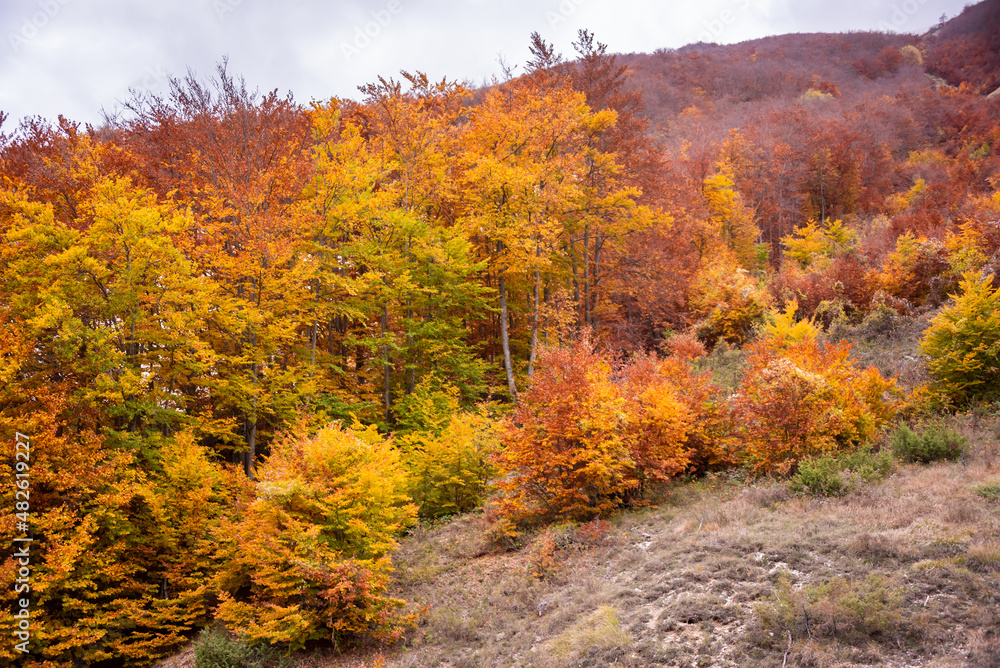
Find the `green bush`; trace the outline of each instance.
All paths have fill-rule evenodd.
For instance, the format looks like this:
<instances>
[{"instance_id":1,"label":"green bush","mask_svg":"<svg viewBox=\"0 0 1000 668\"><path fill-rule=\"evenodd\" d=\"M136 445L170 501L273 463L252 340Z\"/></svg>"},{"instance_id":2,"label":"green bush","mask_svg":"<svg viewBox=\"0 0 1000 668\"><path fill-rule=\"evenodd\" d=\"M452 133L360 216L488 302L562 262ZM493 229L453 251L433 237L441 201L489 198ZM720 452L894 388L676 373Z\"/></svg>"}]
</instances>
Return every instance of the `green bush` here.
<instances>
[{"instance_id":1,"label":"green bush","mask_svg":"<svg viewBox=\"0 0 1000 668\"><path fill-rule=\"evenodd\" d=\"M272 648L261 646L252 647L220 630L214 628L203 630L195 645L195 668L278 668L287 665L287 660Z\"/></svg>"},{"instance_id":2,"label":"green bush","mask_svg":"<svg viewBox=\"0 0 1000 668\"><path fill-rule=\"evenodd\" d=\"M973 492L989 501L1000 501L1000 483L989 483L978 485L973 489Z\"/></svg>"},{"instance_id":3,"label":"green bush","mask_svg":"<svg viewBox=\"0 0 1000 668\"><path fill-rule=\"evenodd\" d=\"M792 491L823 496L838 496L849 492L862 482L869 483L881 481L892 473L892 455L888 452L873 453L870 446L865 446L852 453L836 455L827 454L819 457L806 458L799 463L797 474L792 479L790 484Z\"/></svg>"},{"instance_id":4,"label":"green bush","mask_svg":"<svg viewBox=\"0 0 1000 668\"><path fill-rule=\"evenodd\" d=\"M845 468L865 483L878 482L886 478L893 472L893 461L892 454L887 451L873 452L870 445L858 449L854 452L841 455L840 460Z\"/></svg>"},{"instance_id":5,"label":"green bush","mask_svg":"<svg viewBox=\"0 0 1000 668\"><path fill-rule=\"evenodd\" d=\"M891 449L898 458L907 462L928 463L941 460L952 461L958 460L965 450L966 439L953 430L937 425L928 427L918 434L905 425L900 425L891 440Z\"/></svg>"},{"instance_id":6,"label":"green bush","mask_svg":"<svg viewBox=\"0 0 1000 668\"><path fill-rule=\"evenodd\" d=\"M921 343L923 352L930 358L928 369L939 392L957 405L964 405L976 398L990 399L997 396L1000 385L1000 290L992 291L991 282L970 272L965 274L960 285L961 293L933 319Z\"/></svg>"},{"instance_id":7,"label":"green bush","mask_svg":"<svg viewBox=\"0 0 1000 668\"><path fill-rule=\"evenodd\" d=\"M862 580L856 581L838 577L824 583L794 588L788 577L782 577L770 601L758 603L755 607L756 619L760 629L769 633L761 639L772 643L788 634L795 638L829 637L856 644L869 643L873 638L892 635L900 626L904 591L882 576L872 573Z\"/></svg>"},{"instance_id":8,"label":"green bush","mask_svg":"<svg viewBox=\"0 0 1000 668\"><path fill-rule=\"evenodd\" d=\"M792 490L800 493L805 492L822 496L838 496L847 492L848 483L843 474L837 457L829 454L818 457L804 459L799 464L797 474L792 478L791 485Z\"/></svg>"}]
</instances>

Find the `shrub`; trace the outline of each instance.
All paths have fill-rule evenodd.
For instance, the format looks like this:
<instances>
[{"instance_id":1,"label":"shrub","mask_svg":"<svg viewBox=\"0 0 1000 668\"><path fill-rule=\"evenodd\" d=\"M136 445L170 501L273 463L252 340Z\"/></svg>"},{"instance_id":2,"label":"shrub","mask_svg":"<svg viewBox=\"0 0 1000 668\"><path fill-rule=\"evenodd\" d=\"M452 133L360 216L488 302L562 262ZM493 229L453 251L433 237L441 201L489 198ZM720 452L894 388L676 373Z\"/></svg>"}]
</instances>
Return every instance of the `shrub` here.
<instances>
[{"instance_id":1,"label":"shrub","mask_svg":"<svg viewBox=\"0 0 1000 668\"><path fill-rule=\"evenodd\" d=\"M688 420L686 426L685 443L688 472L694 474L726 469L735 464L731 447L733 419L726 392L714 382L713 377L725 373L720 367L731 367L732 376L737 375L738 350L726 352L721 345L711 356L719 364L703 372L697 372L689 361L675 356L658 362L657 372L672 387L679 402L685 407Z\"/></svg>"},{"instance_id":2,"label":"shrub","mask_svg":"<svg viewBox=\"0 0 1000 668\"><path fill-rule=\"evenodd\" d=\"M433 375L418 384L414 392L402 398L397 404L398 421L395 442L402 454L402 460L408 475L408 492L419 509L419 516L424 519L433 519L469 511L480 505L493 470L489 459L495 442L493 423L482 406L478 412L463 411L460 406L460 393L457 388L439 382Z\"/></svg>"},{"instance_id":3,"label":"shrub","mask_svg":"<svg viewBox=\"0 0 1000 668\"><path fill-rule=\"evenodd\" d=\"M835 256L847 252L856 242L856 233L843 225L841 220L836 220L820 228L815 221L810 221L804 226L795 228L792 234L782 238L785 256L797 263L802 268L808 268L811 264L826 265Z\"/></svg>"},{"instance_id":4,"label":"shrub","mask_svg":"<svg viewBox=\"0 0 1000 668\"><path fill-rule=\"evenodd\" d=\"M411 433L397 439L408 476L408 493L419 509L419 516L424 519L434 519L472 510L480 505L487 490L487 483L494 470L489 458L495 449L493 445L494 435L491 421L484 415L467 412L461 412L450 416L446 424L439 429Z\"/></svg>"},{"instance_id":5,"label":"shrub","mask_svg":"<svg viewBox=\"0 0 1000 668\"><path fill-rule=\"evenodd\" d=\"M784 311L771 311L768 320L762 325L761 333L772 341L777 347L785 347L792 344L801 343L805 341L815 341L820 331L812 319L802 319L797 321L795 317L798 310L798 301L793 299L785 305Z\"/></svg>"},{"instance_id":6,"label":"shrub","mask_svg":"<svg viewBox=\"0 0 1000 668\"><path fill-rule=\"evenodd\" d=\"M943 296L941 290L951 282L952 278L947 250L944 244L938 240L915 236L909 231L897 237L895 249L887 256L882 269L873 275L872 280L882 291L891 296L901 298L914 305L922 304L929 300L936 301Z\"/></svg>"},{"instance_id":7,"label":"shrub","mask_svg":"<svg viewBox=\"0 0 1000 668\"><path fill-rule=\"evenodd\" d=\"M869 270L861 254L852 249L845 254L836 256L826 262L811 263L807 269L802 269L797 262L785 262L770 282L770 291L776 302L788 302L795 299L799 308L798 317L813 317L818 324L830 325L839 313L852 321L856 321L867 311L874 295L874 290L868 276Z\"/></svg>"},{"instance_id":8,"label":"shrub","mask_svg":"<svg viewBox=\"0 0 1000 668\"><path fill-rule=\"evenodd\" d=\"M904 64L908 65L919 66L923 66L923 57L920 51L916 46L910 45L906 45L900 48L900 55Z\"/></svg>"},{"instance_id":9,"label":"shrub","mask_svg":"<svg viewBox=\"0 0 1000 668\"><path fill-rule=\"evenodd\" d=\"M216 614L218 620L239 631L250 644L281 643L295 650L311 640L332 639L335 645L363 636L382 638L398 636L407 620L398 613L403 602L385 595L391 568L389 553L396 547L395 536L414 521L416 511L405 495L405 476L396 450L370 430L359 434L351 430L329 425L314 436L287 434L272 445L272 453L262 467L254 498L247 499L240 518L223 527L224 550L230 566L219 575L220 601Z\"/></svg>"},{"instance_id":10,"label":"shrub","mask_svg":"<svg viewBox=\"0 0 1000 668\"><path fill-rule=\"evenodd\" d=\"M692 416L670 376L674 365L659 362L649 357L639 358L621 371L624 381L621 385L627 419L624 429L628 439L632 464L629 476L636 482L630 493L641 497L649 482L663 482L685 471L690 458L686 444L688 427L692 420ZM681 367L687 364L679 360Z\"/></svg>"},{"instance_id":11,"label":"shrub","mask_svg":"<svg viewBox=\"0 0 1000 668\"><path fill-rule=\"evenodd\" d=\"M793 491L823 496L837 496L851 491L856 488L859 482L872 483L888 477L892 471L892 458L889 452L873 453L870 446L865 446L852 453L833 455L829 454L803 459L799 464L797 473L790 482Z\"/></svg>"},{"instance_id":12,"label":"shrub","mask_svg":"<svg viewBox=\"0 0 1000 668\"><path fill-rule=\"evenodd\" d=\"M882 576L871 572L864 580L852 581L845 578L835 578L827 582L795 589L788 577L781 578L770 602L758 603L755 607L756 619L761 628L779 638L784 638L787 632L794 638L832 637L851 643L866 643L876 638L892 634L900 625L903 596L903 590Z\"/></svg>"},{"instance_id":13,"label":"shrub","mask_svg":"<svg viewBox=\"0 0 1000 668\"><path fill-rule=\"evenodd\" d=\"M559 533L567 533L564 531L560 532L559 527L564 525L549 527L542 531L535 540L528 556L530 576L538 580L551 579L559 573L562 563L558 553L560 547L559 542Z\"/></svg>"},{"instance_id":14,"label":"shrub","mask_svg":"<svg viewBox=\"0 0 1000 668\"><path fill-rule=\"evenodd\" d=\"M960 284L960 292L953 302L934 317L921 343L922 350L929 357L928 368L937 390L957 405L964 405L975 399L989 399L997 397L1000 386L1000 289L993 291L989 280L981 279L972 273L966 273Z\"/></svg>"},{"instance_id":15,"label":"shrub","mask_svg":"<svg viewBox=\"0 0 1000 668\"><path fill-rule=\"evenodd\" d=\"M838 496L844 493L849 485L842 474L842 468L838 458L832 455L827 454L819 457L810 457L802 460L798 466L798 472L793 478L791 484L792 490L798 492L808 492L815 495L824 496Z\"/></svg>"},{"instance_id":16,"label":"shrub","mask_svg":"<svg viewBox=\"0 0 1000 668\"><path fill-rule=\"evenodd\" d=\"M687 361L677 358L661 363L645 357L620 370L618 383L613 381L611 365L584 339L573 345L542 351L539 367L513 414L503 425L504 448L495 456L501 477L496 486L500 491L499 512L507 519L509 535L516 535L518 524L589 519L639 497L647 483L665 480L685 471L689 462L687 442L689 423L702 427L689 405L702 409L697 392L684 397L683 383L698 386L687 374Z\"/></svg>"},{"instance_id":17,"label":"shrub","mask_svg":"<svg viewBox=\"0 0 1000 668\"><path fill-rule=\"evenodd\" d=\"M879 482L891 475L893 468L893 458L889 451L872 452L871 446L867 445L851 453L844 454L839 457L842 466L863 482L868 483Z\"/></svg>"},{"instance_id":18,"label":"shrub","mask_svg":"<svg viewBox=\"0 0 1000 668\"><path fill-rule=\"evenodd\" d=\"M202 632L195 644L194 668L267 668L285 666L289 662L273 648L257 646L253 647L217 629L205 629Z\"/></svg>"},{"instance_id":19,"label":"shrub","mask_svg":"<svg viewBox=\"0 0 1000 668\"><path fill-rule=\"evenodd\" d=\"M762 322L768 307L769 296L745 270L733 268L725 263L704 270L692 300L695 311L702 319L695 327L696 334L711 347L721 340L730 344L741 345L751 338L756 327Z\"/></svg>"},{"instance_id":20,"label":"shrub","mask_svg":"<svg viewBox=\"0 0 1000 668\"><path fill-rule=\"evenodd\" d=\"M1000 483L986 483L988 484L977 485L973 490L974 493L991 502L1000 501Z\"/></svg>"},{"instance_id":21,"label":"shrub","mask_svg":"<svg viewBox=\"0 0 1000 668\"><path fill-rule=\"evenodd\" d=\"M986 238L974 223L970 222L960 224L958 232L950 232L945 240L945 246L948 252L948 260L953 272L957 277L971 271L980 271L987 262L989 253Z\"/></svg>"},{"instance_id":22,"label":"shrub","mask_svg":"<svg viewBox=\"0 0 1000 668\"><path fill-rule=\"evenodd\" d=\"M833 95L816 89L810 88L797 99L804 103L817 102L829 100L833 99Z\"/></svg>"},{"instance_id":23,"label":"shrub","mask_svg":"<svg viewBox=\"0 0 1000 668\"><path fill-rule=\"evenodd\" d=\"M873 368L859 370L849 360L849 344L826 345L810 340L782 347L782 341L765 339L756 344L748 357L739 391L733 398L733 409L737 419L741 456L757 472L786 473L805 457L849 450L870 439L896 413L898 392L893 381L884 378Z\"/></svg>"},{"instance_id":24,"label":"shrub","mask_svg":"<svg viewBox=\"0 0 1000 668\"><path fill-rule=\"evenodd\" d=\"M896 456L906 462L928 463L941 460L954 461L960 458L965 449L966 439L954 431L941 426L930 426L919 434L911 430L906 424L899 426L890 441L890 446Z\"/></svg>"},{"instance_id":25,"label":"shrub","mask_svg":"<svg viewBox=\"0 0 1000 668\"><path fill-rule=\"evenodd\" d=\"M497 485L502 495L499 501L500 512L510 524L509 531L516 535L516 525L541 521L588 519L617 506L626 492L637 484L627 476L632 463L625 434L625 400L610 381L611 365L594 351L588 340L584 339L573 345L543 350L530 385L522 394L514 413L504 424L503 440L506 447L499 452L496 460L502 476Z\"/></svg>"}]
</instances>

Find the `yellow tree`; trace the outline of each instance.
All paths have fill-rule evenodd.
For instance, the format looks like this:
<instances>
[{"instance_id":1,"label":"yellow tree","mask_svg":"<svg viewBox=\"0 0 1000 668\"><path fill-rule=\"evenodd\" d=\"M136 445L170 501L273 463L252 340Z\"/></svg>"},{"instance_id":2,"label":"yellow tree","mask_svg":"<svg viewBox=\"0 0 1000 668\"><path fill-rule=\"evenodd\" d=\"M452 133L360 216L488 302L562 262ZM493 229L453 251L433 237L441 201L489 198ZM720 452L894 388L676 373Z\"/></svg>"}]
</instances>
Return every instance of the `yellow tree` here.
<instances>
[{"instance_id":1,"label":"yellow tree","mask_svg":"<svg viewBox=\"0 0 1000 668\"><path fill-rule=\"evenodd\" d=\"M453 151L455 124L465 89L449 84L430 85L422 75L412 75L410 91L404 92L399 84L384 80L368 88L365 106L343 105L337 101L315 107L312 116L318 132L326 137L315 146L315 173L302 208L314 229L307 253L313 265L313 304L320 318L339 324L340 360L326 359L343 379L351 373L360 385L354 393L362 403L381 394L382 418L387 425L394 419L395 396L413 393L419 382L434 379L463 388L464 399L475 399L482 385L483 364L476 358L469 334L473 324L488 311L488 289L478 283L484 266L473 258L473 249L453 220ZM321 401L344 390L324 381ZM349 334L355 345L353 357L348 355L343 344ZM379 363L362 369L366 354ZM333 328L329 328L330 353L334 342ZM338 417L347 418L343 404L339 409Z\"/></svg>"},{"instance_id":2,"label":"yellow tree","mask_svg":"<svg viewBox=\"0 0 1000 668\"><path fill-rule=\"evenodd\" d=\"M630 191L619 191L599 199L584 181L596 169L613 169L611 157L587 145L589 138L612 127L616 116L613 111L592 112L585 103L584 96L542 74L495 84L480 105L472 110L464 138L463 171L463 226L489 263L490 274L495 277L500 307L499 335L508 392L512 398L517 398L511 349L509 295L512 281L530 283L532 299L529 367L535 356L539 316L539 291L544 279L558 279L566 269L572 232L602 208L633 208Z\"/></svg>"},{"instance_id":3,"label":"yellow tree","mask_svg":"<svg viewBox=\"0 0 1000 668\"><path fill-rule=\"evenodd\" d=\"M0 368L0 422L7 473L12 476L14 431L28 434L34 446L30 461L30 526L33 536L32 612L38 614L38 653L54 665L109 661L148 661L171 651L207 616L204 591L192 579L171 577L171 566L183 562L194 536L170 538L170 512L157 502L157 482L146 471L160 466L169 471L170 434L188 420L186 391L210 360L198 340L205 317L206 288L177 246L193 223L191 215L171 201L161 200L113 169L123 155L113 147L80 135L63 144L64 154L49 164L70 206L53 206L52 193L42 186L7 187L0 194L0 228L3 232L0 268L0 318L17 333L16 341L2 336L4 366ZM9 521L0 525L4 541L24 532ZM13 574L13 558L0 565L4 577ZM173 504L183 497L183 489L169 494ZM201 519L210 519L211 508L203 503Z\"/></svg>"},{"instance_id":4,"label":"yellow tree","mask_svg":"<svg viewBox=\"0 0 1000 668\"><path fill-rule=\"evenodd\" d=\"M200 437L220 448L240 455L247 475L252 475L259 448L259 431L263 426L267 435L288 421L309 390L309 379L301 349L296 346L302 305L307 296L298 253L305 231L302 221L290 213L301 195L308 171L308 151L312 136L306 114L290 99L248 90L244 81L229 74L223 61L214 80L203 83L192 74L172 81L168 99L153 98L133 124L134 132L161 138L158 159L171 174L178 200L190 208L195 218L183 250L195 265L195 273L215 286L208 309L209 315L200 339L209 345L213 365L195 381L200 399L190 412L199 418Z\"/></svg>"},{"instance_id":5,"label":"yellow tree","mask_svg":"<svg viewBox=\"0 0 1000 668\"><path fill-rule=\"evenodd\" d=\"M220 574L219 584L223 591L216 616L253 643L281 643L295 650L312 640L329 639L335 646L360 636L397 637L408 618L397 610L404 602L386 595L396 537L416 519L416 510L405 495L405 477L397 450L370 430L357 432L330 425L315 434L288 434L275 443L241 517L223 527L221 548L234 567Z\"/></svg>"},{"instance_id":6,"label":"yellow tree","mask_svg":"<svg viewBox=\"0 0 1000 668\"><path fill-rule=\"evenodd\" d=\"M709 223L705 232L704 244L708 249L717 245L733 254L740 267L749 271L756 269L758 264L757 245L761 234L754 220L752 211L744 202L742 196L735 186L732 166L725 160L717 163L715 172L705 179L702 190L705 205L710 215ZM719 249L713 249L716 254Z\"/></svg>"}]
</instances>

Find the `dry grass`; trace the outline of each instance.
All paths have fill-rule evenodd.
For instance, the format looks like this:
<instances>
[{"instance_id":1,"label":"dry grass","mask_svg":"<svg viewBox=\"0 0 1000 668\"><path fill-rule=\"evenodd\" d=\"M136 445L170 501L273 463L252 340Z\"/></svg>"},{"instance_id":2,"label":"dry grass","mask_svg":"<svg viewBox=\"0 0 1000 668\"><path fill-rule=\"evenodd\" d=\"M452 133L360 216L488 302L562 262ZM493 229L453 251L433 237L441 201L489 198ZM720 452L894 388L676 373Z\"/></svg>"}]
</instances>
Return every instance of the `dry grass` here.
<instances>
[{"instance_id":1,"label":"dry grass","mask_svg":"<svg viewBox=\"0 0 1000 668\"><path fill-rule=\"evenodd\" d=\"M581 665L582 662L598 660L604 665L611 665L624 656L632 642L630 634L621 627L618 611L609 606L602 606L594 612L583 616L564 631L546 643L542 648L543 659L539 664L553 668Z\"/></svg>"},{"instance_id":2,"label":"dry grass","mask_svg":"<svg viewBox=\"0 0 1000 668\"><path fill-rule=\"evenodd\" d=\"M194 668L195 652L193 643L186 646L183 650L176 654L160 661L154 664L154 668Z\"/></svg>"},{"instance_id":3,"label":"dry grass","mask_svg":"<svg viewBox=\"0 0 1000 668\"><path fill-rule=\"evenodd\" d=\"M398 594L426 610L419 627L390 660L388 666L516 666L546 668L562 666L889 666L989 666L998 647L995 609L1000 599L1000 516L996 503L975 492L977 486L995 482L1000 468L990 420L965 416L953 419L970 441L970 454L959 463L903 466L884 483L864 486L840 499L791 495L783 482L748 485L724 476L678 486L660 505L622 514L603 524L600 541L578 540L574 529L563 527L526 538L520 551L490 554L482 540L484 520L474 515L434 529L422 529L406 540L398 557ZM791 591L813 596L810 603L833 632L818 633L811 620L796 619L791 641L781 628L766 629L756 608L772 601L783 580ZM869 603L876 585L887 582L885 603L866 612L855 601L854 583L867 583ZM547 576L533 576L543 555Z\"/></svg>"}]
</instances>

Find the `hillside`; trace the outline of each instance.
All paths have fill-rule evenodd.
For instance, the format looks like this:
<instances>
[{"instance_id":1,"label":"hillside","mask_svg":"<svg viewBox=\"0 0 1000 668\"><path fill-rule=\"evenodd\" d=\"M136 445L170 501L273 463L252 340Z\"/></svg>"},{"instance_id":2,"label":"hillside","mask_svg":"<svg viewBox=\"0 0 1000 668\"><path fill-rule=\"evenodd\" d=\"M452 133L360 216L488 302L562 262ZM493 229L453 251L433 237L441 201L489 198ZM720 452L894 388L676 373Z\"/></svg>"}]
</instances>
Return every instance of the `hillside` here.
<instances>
[{"instance_id":1,"label":"hillside","mask_svg":"<svg viewBox=\"0 0 1000 668\"><path fill-rule=\"evenodd\" d=\"M513 546L492 543L489 510L417 526L401 542L390 592L407 600L418 621L399 644L369 643L342 654L319 648L299 653L281 663L275 654L246 658L245 666L279 665L300 668L400 668L416 666L484 667L655 666L821 666L825 668L1000 666L1000 599L1000 415L993 404L936 420L966 441L961 461L914 464L896 459L887 478L865 482L841 473L846 489L829 494L797 490L786 480L734 472L681 481L659 488L646 506L581 523L568 522L529 532ZM840 334L855 344L855 355L913 383L920 380L910 361L920 357L916 347L929 319L896 319L890 328L873 321ZM718 354L709 362L717 376L728 377L740 359ZM156 668L190 668L195 665L192 648ZM887 450L888 436L877 443Z\"/></svg>"},{"instance_id":2,"label":"hillside","mask_svg":"<svg viewBox=\"0 0 1000 668\"><path fill-rule=\"evenodd\" d=\"M365 665L772 665L995 666L998 551L996 447L1000 394L1000 102L996 94L998 0L987 0L922 35L870 33L783 35L730 46L699 44L652 54L614 55L590 30L579 31L569 60L534 32L525 71L480 89L413 71L371 82L357 98L301 104L290 94L260 93L221 61L214 76L174 78L163 96L139 90L99 126L32 118L0 134L0 470L7 478L0 539L31 547L0 562L10 615L1 618L0 663L28 657L44 668L175 666Z\"/></svg>"},{"instance_id":3,"label":"hillside","mask_svg":"<svg viewBox=\"0 0 1000 668\"><path fill-rule=\"evenodd\" d=\"M968 462L928 467L904 466L887 481L836 499L792 496L784 484L713 479L677 488L658 506L612 518L599 526L556 527L512 555L480 555L481 527L474 517L418 532L403 544L399 564L400 593L431 608L405 649L389 651L389 666L802 666L966 666L984 668L1000 665L997 606L1000 548L997 503L974 494L975 486L998 481L993 416L985 421L970 419L961 427L977 444ZM531 577L542 565L545 580ZM554 535L553 550L544 541Z\"/></svg>"},{"instance_id":4,"label":"hillside","mask_svg":"<svg viewBox=\"0 0 1000 668\"><path fill-rule=\"evenodd\" d=\"M342 668L430 666L478 667L659 666L821 666L825 668L948 666L1000 667L1000 619L997 615L1000 578L1000 416L993 407L948 417L943 423L967 440L967 449L959 463L895 464L887 480L859 482L845 494L828 496L792 491L787 481L726 474L681 482L659 490L649 506L582 523L558 524L526 535L514 549L503 549L486 539L491 524L481 512L418 527L401 541L391 592L407 600L420 620L400 644L374 644L340 655L319 650L297 654L289 665L305 668ZM910 355L926 320L905 323L893 333L875 336L862 328L851 333L873 358L900 360ZM157 668L190 668L190 652Z\"/></svg>"}]
</instances>

